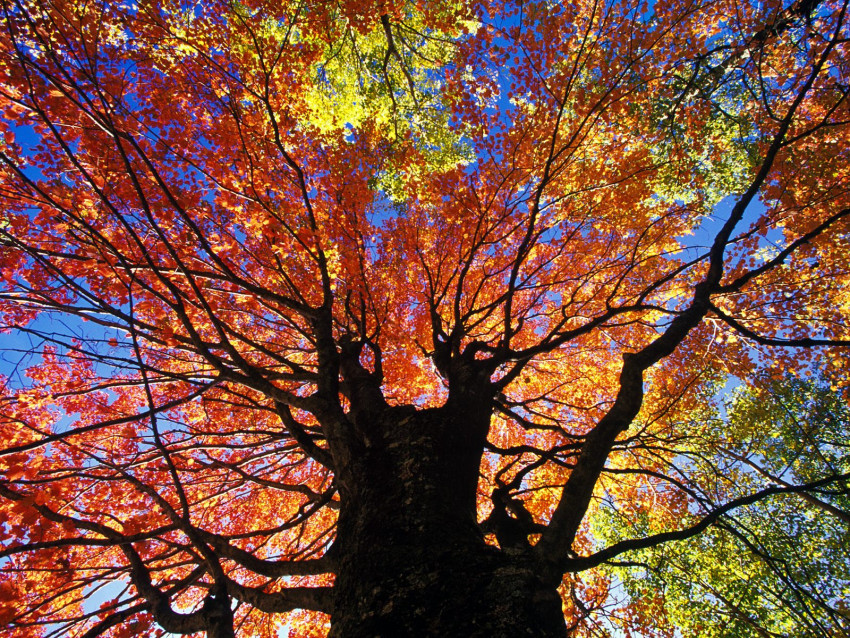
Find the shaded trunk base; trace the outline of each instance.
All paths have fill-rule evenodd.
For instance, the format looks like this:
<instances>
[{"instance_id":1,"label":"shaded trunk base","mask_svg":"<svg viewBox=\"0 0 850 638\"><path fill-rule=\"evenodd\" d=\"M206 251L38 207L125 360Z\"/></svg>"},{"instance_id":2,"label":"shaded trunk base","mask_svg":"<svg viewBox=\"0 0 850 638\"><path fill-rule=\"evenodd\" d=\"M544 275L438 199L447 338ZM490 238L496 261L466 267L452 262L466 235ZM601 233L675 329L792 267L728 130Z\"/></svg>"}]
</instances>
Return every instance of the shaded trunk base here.
<instances>
[{"instance_id":1,"label":"shaded trunk base","mask_svg":"<svg viewBox=\"0 0 850 638\"><path fill-rule=\"evenodd\" d=\"M429 546L405 546L369 552L373 559L356 573L341 570L335 586L336 596L335 612L332 619L331 638L406 637L511 638L525 636L553 637L564 638L566 631L560 597L555 589L543 585L531 567L525 566L482 544L473 551L430 553L434 545Z\"/></svg>"},{"instance_id":2,"label":"shaded trunk base","mask_svg":"<svg viewBox=\"0 0 850 638\"><path fill-rule=\"evenodd\" d=\"M346 472L339 475L340 511L334 548L337 560L330 638L472 638L565 637L566 631L560 598L553 584L544 585L531 558L508 554L486 544L476 520L479 468L491 410L489 402L479 405L471 401L459 406L418 411L390 408L364 419L359 429L371 432L371 437L347 456Z\"/></svg>"}]
</instances>

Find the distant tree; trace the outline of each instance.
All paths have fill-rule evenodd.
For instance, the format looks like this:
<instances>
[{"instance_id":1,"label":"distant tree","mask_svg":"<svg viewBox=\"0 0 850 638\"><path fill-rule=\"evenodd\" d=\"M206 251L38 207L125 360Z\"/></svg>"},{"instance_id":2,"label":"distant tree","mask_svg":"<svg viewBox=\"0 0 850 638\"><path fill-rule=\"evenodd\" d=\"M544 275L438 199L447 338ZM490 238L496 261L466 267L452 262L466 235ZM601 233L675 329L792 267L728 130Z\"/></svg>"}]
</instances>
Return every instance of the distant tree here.
<instances>
[{"instance_id":1,"label":"distant tree","mask_svg":"<svg viewBox=\"0 0 850 638\"><path fill-rule=\"evenodd\" d=\"M228 636L553 636L687 632L689 608L710 622L750 623L758 636L786 631L761 617L776 601L806 591L806 564L832 564L840 520L829 508L846 512L848 466L823 445L752 411L775 411L811 387L763 383L794 368L803 379L821 370L837 402L848 390L850 61L847 1L575 2L337 2L0 0L0 199L0 322L4 349L0 428L0 622L3 636L124 636L176 634ZM812 632L846 631L847 590L825 593ZM794 581L740 605L735 564L766 586ZM733 376L742 396L725 415L712 396ZM797 549L777 524L793 518L806 548ZM712 612L686 606L690 590L709 596ZM833 527L823 529L799 518L820 510ZM813 608L800 597L789 617ZM845 420L833 445L847 446Z\"/></svg>"},{"instance_id":2,"label":"distant tree","mask_svg":"<svg viewBox=\"0 0 850 638\"><path fill-rule=\"evenodd\" d=\"M628 564L612 567L611 573L621 578L630 596L654 599L664 613L655 617L668 635L693 636L850 636L850 562L846 549L850 525L850 494L845 481L782 497L775 494L732 511L703 534L683 542L651 547L628 555ZM698 499L735 501L767 487L783 488L850 471L850 411L845 401L825 383L788 377L775 379L755 379L753 385L739 387L723 413L712 409L693 416L685 426L697 434L679 448L678 467L704 474L706 490L694 495ZM615 538L637 528L651 534L652 516L638 517L611 509L595 523L600 537Z\"/></svg>"}]
</instances>

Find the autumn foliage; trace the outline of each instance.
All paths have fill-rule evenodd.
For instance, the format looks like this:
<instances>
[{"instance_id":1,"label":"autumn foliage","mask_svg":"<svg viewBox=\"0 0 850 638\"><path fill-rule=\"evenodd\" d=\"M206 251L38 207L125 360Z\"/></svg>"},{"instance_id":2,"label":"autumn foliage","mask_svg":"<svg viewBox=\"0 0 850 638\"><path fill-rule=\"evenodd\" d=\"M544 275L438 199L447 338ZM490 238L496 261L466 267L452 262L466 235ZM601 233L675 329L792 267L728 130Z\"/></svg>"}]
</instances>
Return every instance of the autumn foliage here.
<instances>
[{"instance_id":1,"label":"autumn foliage","mask_svg":"<svg viewBox=\"0 0 850 638\"><path fill-rule=\"evenodd\" d=\"M839 541L850 519L847 412L850 293L850 32L847 0L502 2L498 1L340 2L0 0L0 273L0 633L4 636L321 636L388 635L473 635L452 614L469 613L483 636L515 635L487 614L523 619L507 591L516 586L535 635L569 635L700 636L735 618L734 635L847 635L850 574ZM425 621L411 612L432 601L446 616ZM794 534L827 552L794 554ZM454 606L456 580L479 592ZM816 528L800 511L831 522Z\"/></svg>"}]
</instances>

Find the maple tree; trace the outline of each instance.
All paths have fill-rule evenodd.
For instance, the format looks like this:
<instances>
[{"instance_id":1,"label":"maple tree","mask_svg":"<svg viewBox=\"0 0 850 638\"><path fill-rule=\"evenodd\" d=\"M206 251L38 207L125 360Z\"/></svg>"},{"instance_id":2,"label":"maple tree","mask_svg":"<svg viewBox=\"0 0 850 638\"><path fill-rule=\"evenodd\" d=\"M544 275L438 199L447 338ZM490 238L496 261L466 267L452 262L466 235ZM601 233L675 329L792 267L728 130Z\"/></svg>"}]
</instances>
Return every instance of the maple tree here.
<instances>
[{"instance_id":1,"label":"maple tree","mask_svg":"<svg viewBox=\"0 0 850 638\"><path fill-rule=\"evenodd\" d=\"M368 636L676 635L698 635L707 628L687 622L691 592L707 590L705 609L732 609L738 635L769 635L793 620L763 618L768 596L742 606L736 576L719 567L730 550L757 582L806 592L805 560L833 570L835 589L818 605L798 603L808 631L847 632L848 571L840 556L850 474L846 422L850 225L850 38L846 0L513 2L446 0L355 2L1 0L0 161L3 376L0 422L0 622L4 636L63 635ZM832 517L830 531L796 522L803 537L829 541L796 556L782 523L800 502ZM820 406L834 417L804 419L806 437L775 415L792 402ZM721 390L731 377L744 389L728 410ZM821 385L797 386L788 369Z\"/></svg>"}]
</instances>

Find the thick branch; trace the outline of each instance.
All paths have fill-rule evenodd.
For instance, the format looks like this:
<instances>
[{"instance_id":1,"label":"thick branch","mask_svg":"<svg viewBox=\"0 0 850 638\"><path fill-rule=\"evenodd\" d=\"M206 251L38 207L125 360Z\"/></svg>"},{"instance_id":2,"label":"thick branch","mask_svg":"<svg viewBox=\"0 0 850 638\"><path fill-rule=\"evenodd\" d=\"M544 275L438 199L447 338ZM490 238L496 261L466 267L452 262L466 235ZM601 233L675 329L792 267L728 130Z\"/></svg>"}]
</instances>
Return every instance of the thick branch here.
<instances>
[{"instance_id":1,"label":"thick branch","mask_svg":"<svg viewBox=\"0 0 850 638\"><path fill-rule=\"evenodd\" d=\"M332 595L333 591L331 587L296 587L286 588L279 592L269 593L258 587L248 587L228 579L227 586L228 594L241 601L249 604L253 607L267 613L283 613L297 609L306 609L328 613L332 612Z\"/></svg>"}]
</instances>

